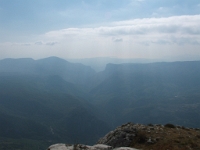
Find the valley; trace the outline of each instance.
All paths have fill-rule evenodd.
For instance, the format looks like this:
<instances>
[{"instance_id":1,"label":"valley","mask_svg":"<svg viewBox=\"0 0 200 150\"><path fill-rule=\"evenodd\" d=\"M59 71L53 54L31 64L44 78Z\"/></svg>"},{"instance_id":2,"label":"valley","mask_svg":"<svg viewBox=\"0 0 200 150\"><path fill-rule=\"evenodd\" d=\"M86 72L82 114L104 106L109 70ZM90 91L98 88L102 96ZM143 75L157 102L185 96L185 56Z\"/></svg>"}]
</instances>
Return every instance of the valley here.
<instances>
[{"instance_id":1,"label":"valley","mask_svg":"<svg viewBox=\"0 0 200 150\"><path fill-rule=\"evenodd\" d=\"M0 127L0 146L8 147L12 145L25 149L29 148L36 149L30 145L38 145L39 149L44 149L51 144L60 142L67 143L75 143L94 144L99 138L103 136L109 131L124 123L129 122L147 124L151 123L156 124L165 124L169 123L184 126L196 128L200 128L200 79L200 61L168 62L147 63L143 64L139 63L107 64L103 71L97 72L89 66L78 63L73 63L57 57L50 57L45 59L35 60L26 58L20 59L8 59L0 60L0 118L1 122Z\"/></svg>"}]
</instances>

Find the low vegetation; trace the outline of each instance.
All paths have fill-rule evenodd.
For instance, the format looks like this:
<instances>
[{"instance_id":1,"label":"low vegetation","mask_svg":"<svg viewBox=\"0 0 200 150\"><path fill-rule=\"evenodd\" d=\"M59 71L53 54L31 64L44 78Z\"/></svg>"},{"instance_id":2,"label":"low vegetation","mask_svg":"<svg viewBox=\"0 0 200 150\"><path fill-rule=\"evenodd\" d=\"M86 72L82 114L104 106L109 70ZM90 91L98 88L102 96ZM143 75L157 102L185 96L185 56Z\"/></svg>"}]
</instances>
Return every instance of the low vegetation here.
<instances>
[{"instance_id":1,"label":"low vegetation","mask_svg":"<svg viewBox=\"0 0 200 150\"><path fill-rule=\"evenodd\" d=\"M165 125L159 125L147 126L143 128L138 129L138 132L131 145L131 147L132 147L144 150L192 150L199 150L200 148L200 131L199 129L189 128L178 126L176 126L172 124L167 124Z\"/></svg>"},{"instance_id":2,"label":"low vegetation","mask_svg":"<svg viewBox=\"0 0 200 150\"><path fill-rule=\"evenodd\" d=\"M176 126L172 124L166 124L165 127L170 128L176 128Z\"/></svg>"}]
</instances>

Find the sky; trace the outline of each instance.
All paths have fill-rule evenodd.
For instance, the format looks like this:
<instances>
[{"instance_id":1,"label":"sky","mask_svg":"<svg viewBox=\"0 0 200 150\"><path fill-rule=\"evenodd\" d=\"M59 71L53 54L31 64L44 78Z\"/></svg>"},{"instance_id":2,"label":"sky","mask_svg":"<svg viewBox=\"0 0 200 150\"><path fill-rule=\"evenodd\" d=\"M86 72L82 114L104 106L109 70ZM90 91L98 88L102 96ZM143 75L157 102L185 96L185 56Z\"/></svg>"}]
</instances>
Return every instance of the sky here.
<instances>
[{"instance_id":1,"label":"sky","mask_svg":"<svg viewBox=\"0 0 200 150\"><path fill-rule=\"evenodd\" d=\"M86 58L101 57L124 58L173 59L182 59L187 60L200 59L200 0L58 0L0 0L0 59L9 58L29 58L38 59L51 56L55 56L67 59L70 58Z\"/></svg>"}]
</instances>

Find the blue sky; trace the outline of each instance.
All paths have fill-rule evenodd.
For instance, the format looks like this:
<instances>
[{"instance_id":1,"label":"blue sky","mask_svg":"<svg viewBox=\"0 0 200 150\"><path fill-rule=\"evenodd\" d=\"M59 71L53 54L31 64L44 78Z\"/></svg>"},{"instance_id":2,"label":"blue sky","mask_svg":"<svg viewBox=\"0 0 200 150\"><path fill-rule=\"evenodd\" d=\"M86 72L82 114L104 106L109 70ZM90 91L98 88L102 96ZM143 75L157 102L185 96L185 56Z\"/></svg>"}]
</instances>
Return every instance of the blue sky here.
<instances>
[{"instance_id":1,"label":"blue sky","mask_svg":"<svg viewBox=\"0 0 200 150\"><path fill-rule=\"evenodd\" d=\"M0 0L0 59L7 58L13 58L30 57L36 59L52 56L56 56L64 58L79 58L102 57L133 58L173 58L196 59L200 58L200 0L72 0L28 0Z\"/></svg>"}]
</instances>

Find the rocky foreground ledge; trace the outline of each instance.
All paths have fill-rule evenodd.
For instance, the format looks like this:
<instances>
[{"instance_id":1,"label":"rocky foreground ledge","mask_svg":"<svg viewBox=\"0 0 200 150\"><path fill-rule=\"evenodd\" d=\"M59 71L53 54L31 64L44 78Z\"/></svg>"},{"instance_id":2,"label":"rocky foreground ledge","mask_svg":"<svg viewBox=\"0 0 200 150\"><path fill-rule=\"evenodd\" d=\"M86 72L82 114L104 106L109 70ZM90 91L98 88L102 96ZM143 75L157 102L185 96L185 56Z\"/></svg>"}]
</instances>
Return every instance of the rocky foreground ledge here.
<instances>
[{"instance_id":1,"label":"rocky foreground ledge","mask_svg":"<svg viewBox=\"0 0 200 150\"><path fill-rule=\"evenodd\" d=\"M138 149L127 147L114 148L111 146L106 145L102 144L99 144L91 146L80 144L75 145L59 144L55 144L51 146L47 149L50 150L138 150Z\"/></svg>"},{"instance_id":2,"label":"rocky foreground ledge","mask_svg":"<svg viewBox=\"0 0 200 150\"><path fill-rule=\"evenodd\" d=\"M118 127L114 130L110 132L102 138L97 142L97 145L91 146L79 144L75 145L57 144L53 145L48 148L48 150L140 150L151 150L149 149L156 150L200 150L200 129L194 128L188 128L181 126L176 126L172 124L160 125L155 125L151 124L147 125L128 123Z\"/></svg>"}]
</instances>

